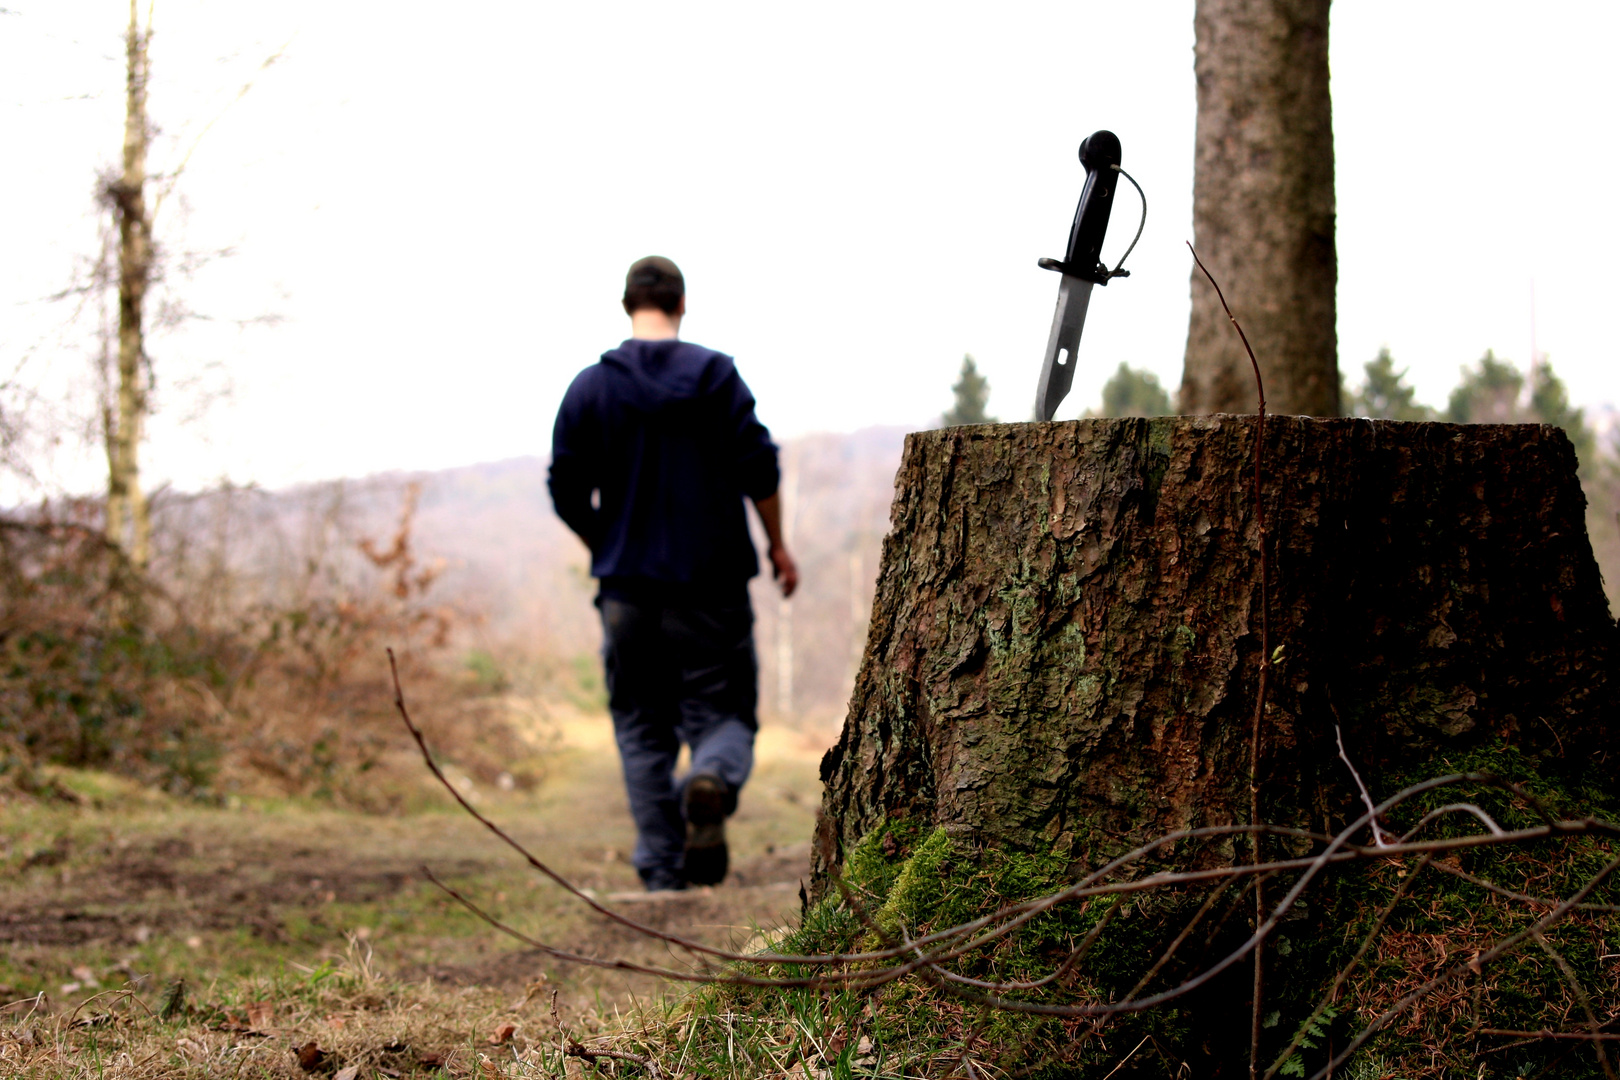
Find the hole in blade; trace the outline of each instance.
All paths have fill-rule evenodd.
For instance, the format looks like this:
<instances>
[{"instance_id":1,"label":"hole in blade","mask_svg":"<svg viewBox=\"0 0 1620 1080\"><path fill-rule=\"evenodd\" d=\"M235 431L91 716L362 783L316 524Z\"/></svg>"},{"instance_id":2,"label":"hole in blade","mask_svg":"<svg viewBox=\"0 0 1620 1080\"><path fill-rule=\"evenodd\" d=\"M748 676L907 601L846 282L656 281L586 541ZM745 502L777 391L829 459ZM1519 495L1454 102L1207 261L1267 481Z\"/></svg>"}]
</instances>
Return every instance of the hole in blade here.
<instances>
[{"instance_id":1,"label":"hole in blade","mask_svg":"<svg viewBox=\"0 0 1620 1080\"><path fill-rule=\"evenodd\" d=\"M1068 350L1065 348L1060 348L1059 352L1056 358L1057 365L1062 366L1066 366L1068 358Z\"/></svg>"}]
</instances>

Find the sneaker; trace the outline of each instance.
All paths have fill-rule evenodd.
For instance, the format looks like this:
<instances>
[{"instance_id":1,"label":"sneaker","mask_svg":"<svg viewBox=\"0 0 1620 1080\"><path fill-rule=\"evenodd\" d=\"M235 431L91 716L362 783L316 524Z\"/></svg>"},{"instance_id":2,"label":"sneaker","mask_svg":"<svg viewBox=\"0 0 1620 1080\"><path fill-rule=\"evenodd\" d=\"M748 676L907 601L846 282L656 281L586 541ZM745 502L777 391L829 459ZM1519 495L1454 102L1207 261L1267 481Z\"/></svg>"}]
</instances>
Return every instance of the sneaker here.
<instances>
[{"instance_id":1,"label":"sneaker","mask_svg":"<svg viewBox=\"0 0 1620 1080\"><path fill-rule=\"evenodd\" d=\"M683 813L687 823L687 839L685 851L685 880L693 885L715 885L723 881L728 869L728 855L724 827L726 813L727 789L723 781L713 774L701 773L689 778L683 796Z\"/></svg>"},{"instance_id":2,"label":"sneaker","mask_svg":"<svg viewBox=\"0 0 1620 1080\"><path fill-rule=\"evenodd\" d=\"M684 891L687 887L687 881L677 872L665 870L660 870L641 874L647 892Z\"/></svg>"}]
</instances>

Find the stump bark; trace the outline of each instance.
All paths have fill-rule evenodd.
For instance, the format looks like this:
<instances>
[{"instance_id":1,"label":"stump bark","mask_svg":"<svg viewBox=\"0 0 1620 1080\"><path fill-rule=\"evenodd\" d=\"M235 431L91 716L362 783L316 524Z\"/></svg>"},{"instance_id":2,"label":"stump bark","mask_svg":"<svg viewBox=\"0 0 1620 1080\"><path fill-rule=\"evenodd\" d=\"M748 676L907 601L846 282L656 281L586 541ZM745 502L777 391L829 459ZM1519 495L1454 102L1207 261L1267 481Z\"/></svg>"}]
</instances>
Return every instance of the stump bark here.
<instances>
[{"instance_id":1,"label":"stump bark","mask_svg":"<svg viewBox=\"0 0 1620 1080\"><path fill-rule=\"evenodd\" d=\"M977 426L912 434L906 443L864 659L841 737L821 766L825 789L813 861L818 896L860 839L894 818L908 818L998 848L1066 854L1081 868L1174 829L1248 821L1250 737L1261 652L1261 559L1253 487L1255 417L1216 416ZM1556 769L1611 758L1617 637L1587 537L1572 445L1558 428L1273 417L1266 421L1262 490L1269 569L1269 640L1276 657L1263 718L1259 778L1262 819L1331 832L1360 813L1360 798L1335 746L1335 724L1376 798L1391 771L1447 773L1446 755L1499 740Z\"/></svg>"}]
</instances>

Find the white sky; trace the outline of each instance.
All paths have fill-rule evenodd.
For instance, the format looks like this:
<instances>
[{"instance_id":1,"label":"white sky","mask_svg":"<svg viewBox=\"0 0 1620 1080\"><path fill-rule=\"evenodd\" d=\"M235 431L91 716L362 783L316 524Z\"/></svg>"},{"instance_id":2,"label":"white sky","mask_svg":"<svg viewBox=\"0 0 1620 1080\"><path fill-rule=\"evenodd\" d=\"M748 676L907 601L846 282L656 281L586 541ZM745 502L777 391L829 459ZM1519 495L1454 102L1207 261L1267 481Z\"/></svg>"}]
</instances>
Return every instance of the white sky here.
<instances>
[{"instance_id":1,"label":"white sky","mask_svg":"<svg viewBox=\"0 0 1620 1080\"><path fill-rule=\"evenodd\" d=\"M209 318L150 342L161 385L147 456L149 481L194 486L222 478L270 484L546 452L554 407L571 376L626 334L617 301L626 265L644 253L668 254L687 272L691 310L682 336L733 353L776 434L926 422L945 408L962 353L973 352L992 384L991 410L1010 420L1028 416L1058 281L1034 261L1061 254L1083 175L1074 156L1081 136L1108 126L1151 201L1147 229L1125 279L1094 295L1074 389L1059 416L1079 415L1122 359L1177 384L1187 318L1194 103L1191 1L1024 3L486 3L158 0L153 61L154 171L168 169L216 116L157 229L171 251L235 249L197 272L179 295ZM1489 347L1522 364L1530 352L1533 279L1538 341L1581 405L1620 403L1620 339L1613 326L1620 224L1614 189L1618 4L1338 1L1331 27L1339 218L1341 364L1352 376L1386 343L1429 402L1441 405L1460 368ZM93 181L120 153L122 110L121 0L5 0L0 20L0 221L0 379L21 362L24 381L85 400L91 324L66 327L70 306L45 303L97 249ZM45 471L52 482L93 490L99 462L65 443ZM1134 194L1122 194L1104 257L1115 260L1135 226ZM239 104L219 114L263 60L288 46ZM229 384L234 394L190 420L199 392ZM265 315L284 321L240 330L230 322Z\"/></svg>"}]
</instances>

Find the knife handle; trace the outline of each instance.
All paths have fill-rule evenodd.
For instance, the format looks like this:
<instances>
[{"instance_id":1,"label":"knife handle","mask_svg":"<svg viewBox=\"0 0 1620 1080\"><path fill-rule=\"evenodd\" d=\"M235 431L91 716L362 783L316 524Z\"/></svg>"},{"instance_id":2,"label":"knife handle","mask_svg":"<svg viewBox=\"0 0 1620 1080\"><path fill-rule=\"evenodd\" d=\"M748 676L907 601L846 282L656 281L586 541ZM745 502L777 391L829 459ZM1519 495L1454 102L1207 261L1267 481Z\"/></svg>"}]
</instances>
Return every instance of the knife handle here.
<instances>
[{"instance_id":1,"label":"knife handle","mask_svg":"<svg viewBox=\"0 0 1620 1080\"><path fill-rule=\"evenodd\" d=\"M1047 259L1040 260L1040 266L1102 285L1107 285L1110 276L1101 263L1100 255L1112 207L1122 156L1120 140L1111 131L1099 130L1083 140L1079 149L1079 158L1086 171L1086 179L1071 229L1066 256L1062 263Z\"/></svg>"}]
</instances>

